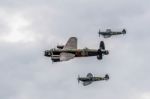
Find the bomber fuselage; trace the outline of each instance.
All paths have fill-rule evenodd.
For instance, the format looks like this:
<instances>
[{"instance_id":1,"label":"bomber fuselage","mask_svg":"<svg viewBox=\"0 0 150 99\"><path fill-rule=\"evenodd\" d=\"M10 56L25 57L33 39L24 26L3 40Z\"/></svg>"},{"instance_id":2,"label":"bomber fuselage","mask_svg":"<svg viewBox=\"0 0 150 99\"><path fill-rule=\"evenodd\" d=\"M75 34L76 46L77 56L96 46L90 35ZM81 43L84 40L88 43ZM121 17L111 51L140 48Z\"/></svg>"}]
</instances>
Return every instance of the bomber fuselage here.
<instances>
[{"instance_id":1,"label":"bomber fuselage","mask_svg":"<svg viewBox=\"0 0 150 99\"><path fill-rule=\"evenodd\" d=\"M87 49L54 49L48 50L45 52L45 56L50 57L51 57L51 53L54 55L61 55L59 54L63 52L66 53L71 53L75 55L75 57L80 57L93 56L97 56L98 54L98 50L96 49L89 49L85 48Z\"/></svg>"}]
</instances>

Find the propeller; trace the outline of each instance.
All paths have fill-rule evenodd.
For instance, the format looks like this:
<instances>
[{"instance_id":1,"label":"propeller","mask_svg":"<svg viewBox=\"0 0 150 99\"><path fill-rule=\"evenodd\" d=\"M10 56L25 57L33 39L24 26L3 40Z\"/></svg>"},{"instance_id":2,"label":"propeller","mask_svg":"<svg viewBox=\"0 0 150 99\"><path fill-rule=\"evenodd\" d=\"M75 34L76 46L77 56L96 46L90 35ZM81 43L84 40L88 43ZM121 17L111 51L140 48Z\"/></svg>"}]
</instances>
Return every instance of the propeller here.
<instances>
[{"instance_id":1,"label":"propeller","mask_svg":"<svg viewBox=\"0 0 150 99\"><path fill-rule=\"evenodd\" d=\"M78 74L78 80L77 78L78 81L78 85L80 83L80 79L79 81L80 76Z\"/></svg>"},{"instance_id":2,"label":"propeller","mask_svg":"<svg viewBox=\"0 0 150 99\"><path fill-rule=\"evenodd\" d=\"M53 49L51 49L50 52L51 56L53 56Z\"/></svg>"},{"instance_id":3,"label":"propeller","mask_svg":"<svg viewBox=\"0 0 150 99\"><path fill-rule=\"evenodd\" d=\"M52 65L53 63L53 59L51 57Z\"/></svg>"},{"instance_id":4,"label":"propeller","mask_svg":"<svg viewBox=\"0 0 150 99\"><path fill-rule=\"evenodd\" d=\"M100 28L98 33L99 35L100 38Z\"/></svg>"},{"instance_id":5,"label":"propeller","mask_svg":"<svg viewBox=\"0 0 150 99\"><path fill-rule=\"evenodd\" d=\"M51 58L53 57L53 49L50 50ZM52 65L54 61L51 59L52 61Z\"/></svg>"}]
</instances>

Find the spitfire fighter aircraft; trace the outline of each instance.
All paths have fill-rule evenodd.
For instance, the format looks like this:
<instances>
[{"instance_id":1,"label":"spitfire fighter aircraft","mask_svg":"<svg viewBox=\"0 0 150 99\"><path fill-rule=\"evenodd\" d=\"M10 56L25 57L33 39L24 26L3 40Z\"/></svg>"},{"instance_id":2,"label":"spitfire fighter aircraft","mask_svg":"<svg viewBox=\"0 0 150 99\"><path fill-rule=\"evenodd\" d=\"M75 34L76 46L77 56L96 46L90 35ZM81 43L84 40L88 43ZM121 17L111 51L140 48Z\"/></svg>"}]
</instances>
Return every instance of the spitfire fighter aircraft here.
<instances>
[{"instance_id":1,"label":"spitfire fighter aircraft","mask_svg":"<svg viewBox=\"0 0 150 99\"><path fill-rule=\"evenodd\" d=\"M106 73L105 77L93 77L92 73L88 73L86 77L79 77L78 75L78 84L81 80L83 82L83 86L86 86L92 83L92 82L104 80L109 80L109 75L107 74Z\"/></svg>"},{"instance_id":2,"label":"spitfire fighter aircraft","mask_svg":"<svg viewBox=\"0 0 150 99\"><path fill-rule=\"evenodd\" d=\"M47 57L51 57L52 62L68 61L69 60L74 58L75 57L86 57L93 56L97 56L97 59L100 60L102 59L103 55L107 55L109 54L108 50L105 50L105 46L103 41L100 42L100 44L99 49L87 49L89 48L82 49L78 49L77 46L77 38L75 37L70 37L65 46L61 45L58 45L57 48L52 49L48 50L45 51L45 56Z\"/></svg>"},{"instance_id":3,"label":"spitfire fighter aircraft","mask_svg":"<svg viewBox=\"0 0 150 99\"><path fill-rule=\"evenodd\" d=\"M106 29L106 32L101 32L99 29L98 35L99 33L99 38L101 34L104 38L108 38L112 36L113 35L115 35L126 34L126 30L124 28L121 32L111 31L111 29Z\"/></svg>"}]
</instances>

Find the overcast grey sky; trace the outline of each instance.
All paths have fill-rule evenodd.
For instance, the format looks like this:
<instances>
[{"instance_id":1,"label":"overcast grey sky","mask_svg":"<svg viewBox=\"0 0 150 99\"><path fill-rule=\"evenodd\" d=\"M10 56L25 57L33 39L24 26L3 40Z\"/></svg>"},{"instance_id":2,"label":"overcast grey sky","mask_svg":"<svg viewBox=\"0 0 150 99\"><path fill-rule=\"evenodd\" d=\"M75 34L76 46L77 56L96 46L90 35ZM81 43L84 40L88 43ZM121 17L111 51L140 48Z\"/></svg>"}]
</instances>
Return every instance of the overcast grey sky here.
<instances>
[{"instance_id":1,"label":"overcast grey sky","mask_svg":"<svg viewBox=\"0 0 150 99\"><path fill-rule=\"evenodd\" d=\"M0 73L0 99L150 99L150 68L149 64L150 54L149 55L150 47L150 26L150 0L73 0L8 0L0 0ZM74 36L78 37L78 47L82 48L86 47L91 48L98 48L100 40L105 40L106 48L111 52L107 57L106 55L102 61L98 61L96 57L84 58L78 58L65 62L52 64L50 58L43 57L43 51L54 47L58 44L65 44L69 37ZM95 82L90 85L85 87L80 84L78 84L77 79L78 74L85 77L88 72L92 73L96 76L104 76L107 72L110 76L110 81ZM99 38L97 33L99 29L104 30L108 28L115 30L127 29L127 34L123 36L118 36L107 39Z\"/></svg>"}]
</instances>

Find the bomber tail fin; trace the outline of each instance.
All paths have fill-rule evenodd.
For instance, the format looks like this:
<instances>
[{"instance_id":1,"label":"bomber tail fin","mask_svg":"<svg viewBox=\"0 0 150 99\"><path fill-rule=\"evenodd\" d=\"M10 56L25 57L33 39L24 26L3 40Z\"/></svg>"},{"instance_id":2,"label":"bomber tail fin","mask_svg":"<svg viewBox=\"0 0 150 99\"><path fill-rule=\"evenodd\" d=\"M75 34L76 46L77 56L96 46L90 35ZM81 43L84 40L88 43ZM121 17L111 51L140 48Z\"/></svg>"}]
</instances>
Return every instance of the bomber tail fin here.
<instances>
[{"instance_id":1,"label":"bomber tail fin","mask_svg":"<svg viewBox=\"0 0 150 99\"><path fill-rule=\"evenodd\" d=\"M107 50L105 50L105 45L103 41L101 41L99 46L97 59L100 60L101 60L103 55L108 55L109 53L109 51Z\"/></svg>"}]
</instances>

